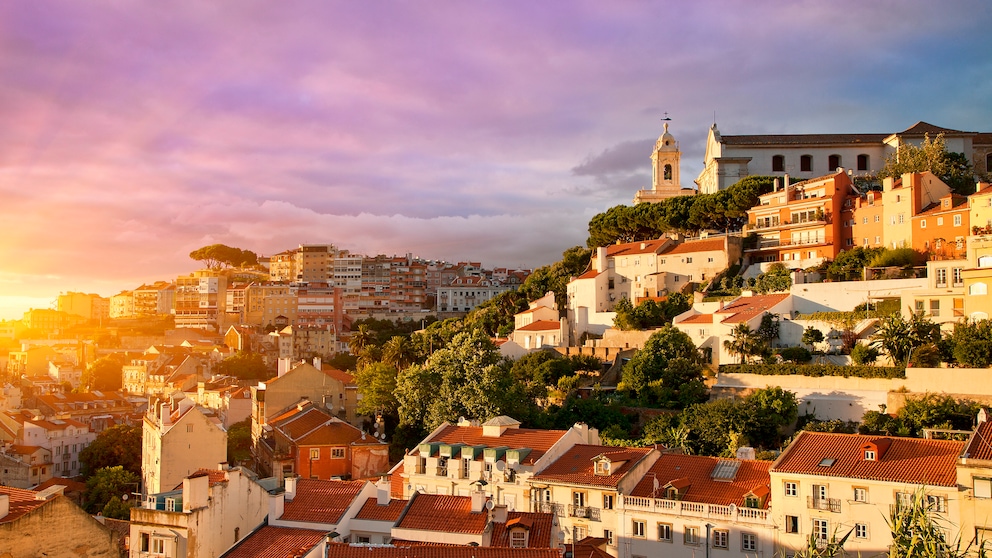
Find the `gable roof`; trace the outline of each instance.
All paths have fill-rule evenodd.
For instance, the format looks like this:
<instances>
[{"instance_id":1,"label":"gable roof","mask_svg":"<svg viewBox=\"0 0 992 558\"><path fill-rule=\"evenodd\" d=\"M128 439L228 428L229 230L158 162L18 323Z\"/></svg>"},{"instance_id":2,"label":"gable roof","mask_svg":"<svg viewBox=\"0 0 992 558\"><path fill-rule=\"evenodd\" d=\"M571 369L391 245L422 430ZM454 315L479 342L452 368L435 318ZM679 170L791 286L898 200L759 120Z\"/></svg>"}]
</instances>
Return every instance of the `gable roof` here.
<instances>
[{"instance_id":1,"label":"gable roof","mask_svg":"<svg viewBox=\"0 0 992 558\"><path fill-rule=\"evenodd\" d=\"M426 442L449 443L462 443L466 445L482 445L493 448L500 447L507 447L511 449L524 448L532 449L520 462L525 465L531 465L539 459L556 443L567 433L563 430L548 430L517 428L508 428L499 436L483 436L483 427L447 425ZM484 459L481 453L476 459Z\"/></svg>"},{"instance_id":2,"label":"gable roof","mask_svg":"<svg viewBox=\"0 0 992 558\"><path fill-rule=\"evenodd\" d=\"M631 496L651 498L663 498L662 488L670 483L681 487L679 497L681 501L704 503L727 506L731 504L742 506L747 495L768 487L770 483L768 471L773 462L767 461L741 460L702 456L674 454L663 454L631 492ZM713 474L718 466L723 463L737 463L736 473L731 480L715 480ZM655 480L659 488L655 490Z\"/></svg>"},{"instance_id":3,"label":"gable roof","mask_svg":"<svg viewBox=\"0 0 992 558\"><path fill-rule=\"evenodd\" d=\"M640 241L609 245L607 247L607 257L614 257L641 254L657 253L667 243L671 241L666 238Z\"/></svg>"},{"instance_id":4,"label":"gable roof","mask_svg":"<svg viewBox=\"0 0 992 558\"><path fill-rule=\"evenodd\" d=\"M616 487L620 481L634 465L650 453L653 448L635 448L611 447L595 445L577 444L571 448L532 479L542 481L608 487ZM624 462L618 467L611 467L609 475L597 475L594 471L595 464L593 459L601 456L607 458L612 462Z\"/></svg>"},{"instance_id":5,"label":"gable roof","mask_svg":"<svg viewBox=\"0 0 992 558\"><path fill-rule=\"evenodd\" d=\"M221 555L225 558L294 558L302 556L322 542L327 531L281 527L265 525L246 537L234 547Z\"/></svg>"},{"instance_id":6,"label":"gable roof","mask_svg":"<svg viewBox=\"0 0 992 558\"><path fill-rule=\"evenodd\" d=\"M969 459L982 460L992 460L992 421L984 421L978 425L968 442L964 452L961 457Z\"/></svg>"},{"instance_id":7,"label":"gable roof","mask_svg":"<svg viewBox=\"0 0 992 558\"><path fill-rule=\"evenodd\" d=\"M493 529L491 537L491 547L510 547L510 530L517 526L521 526L527 529L529 533L528 540L528 548L552 548L555 543L554 528L554 514L550 513L513 512L508 512L505 524L493 522Z\"/></svg>"},{"instance_id":8,"label":"gable roof","mask_svg":"<svg viewBox=\"0 0 992 558\"><path fill-rule=\"evenodd\" d=\"M482 534L489 522L489 511L484 509L479 512L472 512L472 498L468 496L459 496L434 494L415 493L395 528L404 529L458 533Z\"/></svg>"},{"instance_id":9,"label":"gable roof","mask_svg":"<svg viewBox=\"0 0 992 558\"><path fill-rule=\"evenodd\" d=\"M293 407L270 421L270 425L296 444L303 445L345 445L354 443L362 439L364 434L361 430L324 412L309 402ZM382 443L375 439L368 436L367 443Z\"/></svg>"},{"instance_id":10,"label":"gable roof","mask_svg":"<svg viewBox=\"0 0 992 558\"><path fill-rule=\"evenodd\" d=\"M826 433L802 431L774 463L769 471L779 473L803 474L942 486L956 486L956 462L966 443L960 441ZM874 460L865 460L864 447L869 443L883 445L887 440L890 444L886 450ZM828 465L821 465L825 460L834 460Z\"/></svg>"},{"instance_id":11,"label":"gable roof","mask_svg":"<svg viewBox=\"0 0 992 558\"><path fill-rule=\"evenodd\" d=\"M743 296L736 299L715 313L718 315L728 315L720 321L728 324L746 322L767 311L784 300L791 295L788 293L775 294L748 296Z\"/></svg>"},{"instance_id":12,"label":"gable roof","mask_svg":"<svg viewBox=\"0 0 992 558\"><path fill-rule=\"evenodd\" d=\"M539 320L517 329L517 331L537 331L560 330L561 326L560 322L549 320Z\"/></svg>"},{"instance_id":13,"label":"gable roof","mask_svg":"<svg viewBox=\"0 0 992 558\"><path fill-rule=\"evenodd\" d=\"M662 252L662 255L671 255L715 251L723 251L725 246L725 239L721 238L715 238L713 239L705 239L686 241L675 246L668 250Z\"/></svg>"},{"instance_id":14,"label":"gable roof","mask_svg":"<svg viewBox=\"0 0 992 558\"><path fill-rule=\"evenodd\" d=\"M364 485L366 481L338 481L300 478L297 482L295 495L292 500L285 502L283 515L279 519L287 521L295 521L321 523L337 523L345 511L349 508Z\"/></svg>"},{"instance_id":15,"label":"gable roof","mask_svg":"<svg viewBox=\"0 0 992 558\"><path fill-rule=\"evenodd\" d=\"M53 499L52 497L39 500L38 496L42 493L34 491L16 488L0 485L0 494L7 494L9 498L9 511L7 515L0 519L0 524L12 522L42 506Z\"/></svg>"},{"instance_id":16,"label":"gable roof","mask_svg":"<svg viewBox=\"0 0 992 558\"><path fill-rule=\"evenodd\" d=\"M358 519L376 521L387 521L393 523L398 519L408 503L408 500L398 499L391 499L387 505L379 505L376 497L369 497L354 519Z\"/></svg>"},{"instance_id":17,"label":"gable roof","mask_svg":"<svg viewBox=\"0 0 992 558\"><path fill-rule=\"evenodd\" d=\"M353 545L341 543L332 543L328 548L327 558L562 558L561 549L518 549L487 547L457 546L399 546Z\"/></svg>"}]
</instances>

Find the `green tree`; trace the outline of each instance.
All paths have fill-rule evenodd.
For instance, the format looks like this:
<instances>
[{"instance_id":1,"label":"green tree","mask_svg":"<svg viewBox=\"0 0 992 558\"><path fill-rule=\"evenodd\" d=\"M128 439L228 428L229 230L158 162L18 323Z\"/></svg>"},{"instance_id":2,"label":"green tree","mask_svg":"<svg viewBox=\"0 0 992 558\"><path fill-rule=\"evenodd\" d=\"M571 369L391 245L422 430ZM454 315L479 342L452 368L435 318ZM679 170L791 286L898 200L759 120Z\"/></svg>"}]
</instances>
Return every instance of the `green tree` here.
<instances>
[{"instance_id":1,"label":"green tree","mask_svg":"<svg viewBox=\"0 0 992 558\"><path fill-rule=\"evenodd\" d=\"M407 367L415 361L417 357L415 349L408 336L397 335L393 337L383 345L382 356L383 362L396 368L401 369Z\"/></svg>"},{"instance_id":2,"label":"green tree","mask_svg":"<svg viewBox=\"0 0 992 558\"><path fill-rule=\"evenodd\" d=\"M658 393L663 389L676 396L683 385L702 381L702 368L699 362L698 352L690 337L671 325L665 325L650 336L641 350L636 352L632 358L624 365L618 389L627 393L642 404L671 404L675 402L671 398L667 401L658 401Z\"/></svg>"},{"instance_id":3,"label":"green tree","mask_svg":"<svg viewBox=\"0 0 992 558\"><path fill-rule=\"evenodd\" d=\"M233 424L228 428L227 435L227 462L233 466L249 463L251 457L251 447L252 443L251 434L251 420L250 417Z\"/></svg>"},{"instance_id":4,"label":"green tree","mask_svg":"<svg viewBox=\"0 0 992 558\"><path fill-rule=\"evenodd\" d=\"M815 351L816 345L824 341L824 336L821 330L812 326L808 326L804 331L801 340L805 344L810 347L811 350Z\"/></svg>"},{"instance_id":5,"label":"green tree","mask_svg":"<svg viewBox=\"0 0 992 558\"><path fill-rule=\"evenodd\" d=\"M880 355L878 348L869 344L856 344L851 350L850 355L854 363L858 365L874 365L877 359Z\"/></svg>"},{"instance_id":6,"label":"green tree","mask_svg":"<svg viewBox=\"0 0 992 558\"><path fill-rule=\"evenodd\" d=\"M826 268L826 277L831 281L861 281L864 277L864 268L868 266L870 261L883 251L883 248L869 248L858 246L840 252L837 256Z\"/></svg>"},{"instance_id":7,"label":"green tree","mask_svg":"<svg viewBox=\"0 0 992 558\"><path fill-rule=\"evenodd\" d=\"M433 353L424 364L408 367L398 377L396 393L401 424L422 423L428 431L447 421L455 421L461 416L478 418L484 420L500 415L527 417L532 411L532 403L526 398L524 386L510 374L510 363L502 357L490 338L480 331L457 334L449 345Z\"/></svg>"},{"instance_id":8,"label":"green tree","mask_svg":"<svg viewBox=\"0 0 992 558\"><path fill-rule=\"evenodd\" d=\"M935 346L941 337L939 324L934 323L921 313L913 313L908 321L901 314L897 313L886 316L881 319L872 340L896 365L909 363L910 358L914 356L914 352L924 346Z\"/></svg>"},{"instance_id":9,"label":"green tree","mask_svg":"<svg viewBox=\"0 0 992 558\"><path fill-rule=\"evenodd\" d=\"M84 478L88 478L101 469L114 466L122 466L126 470L136 475L141 475L141 454L142 432L141 427L121 424L106 429L98 434L94 441L81 450L79 457L81 468L81 474Z\"/></svg>"},{"instance_id":10,"label":"green tree","mask_svg":"<svg viewBox=\"0 0 992 558\"><path fill-rule=\"evenodd\" d=\"M731 339L724 340L724 347L729 353L738 357L742 364L748 364L757 356L764 356L768 354L768 347L759 333L748 326L747 323L741 322L731 332Z\"/></svg>"},{"instance_id":11,"label":"green tree","mask_svg":"<svg viewBox=\"0 0 992 558\"><path fill-rule=\"evenodd\" d=\"M882 168L877 175L881 178L892 177L897 178L907 173L930 171L945 183L955 192L964 196L975 192L975 176L970 162L962 153L949 153L946 148L945 135L941 133L932 139L926 134L920 147L907 143L900 144L895 152L886 158Z\"/></svg>"},{"instance_id":12,"label":"green tree","mask_svg":"<svg viewBox=\"0 0 992 558\"><path fill-rule=\"evenodd\" d=\"M94 360L86 369L82 381L90 390L114 392L121 389L122 385L122 374L123 362L118 356L109 356Z\"/></svg>"},{"instance_id":13,"label":"green tree","mask_svg":"<svg viewBox=\"0 0 992 558\"><path fill-rule=\"evenodd\" d=\"M398 407L398 402L395 394L397 386L398 374L396 367L384 362L378 362L359 367L354 376L355 381L362 398L358 401L357 412L362 415L375 416L379 414L388 415L396 415Z\"/></svg>"},{"instance_id":14,"label":"green tree","mask_svg":"<svg viewBox=\"0 0 992 558\"><path fill-rule=\"evenodd\" d=\"M250 251L227 246L223 244L212 244L214 245L205 246L193 251L189 254L190 258L204 263L205 267L209 269L219 269L224 266L235 267L239 267L254 266L258 265L257 254Z\"/></svg>"},{"instance_id":15,"label":"green tree","mask_svg":"<svg viewBox=\"0 0 992 558\"><path fill-rule=\"evenodd\" d=\"M377 337L373 330L366 324L360 324L356 329L352 330L348 342L351 353L356 356L361 354L366 347L377 344Z\"/></svg>"},{"instance_id":16,"label":"green tree","mask_svg":"<svg viewBox=\"0 0 992 558\"><path fill-rule=\"evenodd\" d=\"M953 333L950 338L953 348L953 357L961 366L975 368L987 368L992 367L992 323L988 319L972 322L961 322L955 325Z\"/></svg>"},{"instance_id":17,"label":"green tree","mask_svg":"<svg viewBox=\"0 0 992 558\"><path fill-rule=\"evenodd\" d=\"M750 286L755 292L763 294L777 292L788 291L792 284L791 271L781 263L775 263L770 266L768 270L757 277L751 280Z\"/></svg>"},{"instance_id":18,"label":"green tree","mask_svg":"<svg viewBox=\"0 0 992 558\"><path fill-rule=\"evenodd\" d=\"M217 364L217 373L223 375L229 375L244 380L266 379L269 375L268 367L266 366L261 354L239 351L233 355L224 359Z\"/></svg>"},{"instance_id":19,"label":"green tree","mask_svg":"<svg viewBox=\"0 0 992 558\"><path fill-rule=\"evenodd\" d=\"M140 479L139 475L127 470L122 465L98 469L86 482L86 492L84 496L84 508L88 513L95 514L102 511L114 497L119 498L124 495L136 491Z\"/></svg>"}]
</instances>

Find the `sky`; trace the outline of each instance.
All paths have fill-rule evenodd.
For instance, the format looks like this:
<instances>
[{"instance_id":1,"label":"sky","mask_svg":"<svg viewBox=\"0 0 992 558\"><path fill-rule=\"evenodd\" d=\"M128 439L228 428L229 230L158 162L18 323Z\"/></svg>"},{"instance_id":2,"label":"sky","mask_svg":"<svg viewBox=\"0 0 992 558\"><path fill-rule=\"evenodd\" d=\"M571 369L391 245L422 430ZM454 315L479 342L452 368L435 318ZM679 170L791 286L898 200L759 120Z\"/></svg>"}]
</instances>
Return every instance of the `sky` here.
<instances>
[{"instance_id":1,"label":"sky","mask_svg":"<svg viewBox=\"0 0 992 558\"><path fill-rule=\"evenodd\" d=\"M59 292L78 291L110 296L147 282L172 279L200 267L187 254L215 242L269 255L305 244L332 244L349 251L532 268L556 262L567 248L585 243L589 218L613 206L631 203L636 190L650 187L650 152L666 117L682 151L682 183L687 187L702 168L706 134L714 120L723 134L897 132L923 121L952 129L992 132L992 14L985 1L845 0L655 2L638 0L356 1L186 0L158 2L32 0L0 3L0 318L19 318L28 307L49 308Z\"/></svg>"}]
</instances>

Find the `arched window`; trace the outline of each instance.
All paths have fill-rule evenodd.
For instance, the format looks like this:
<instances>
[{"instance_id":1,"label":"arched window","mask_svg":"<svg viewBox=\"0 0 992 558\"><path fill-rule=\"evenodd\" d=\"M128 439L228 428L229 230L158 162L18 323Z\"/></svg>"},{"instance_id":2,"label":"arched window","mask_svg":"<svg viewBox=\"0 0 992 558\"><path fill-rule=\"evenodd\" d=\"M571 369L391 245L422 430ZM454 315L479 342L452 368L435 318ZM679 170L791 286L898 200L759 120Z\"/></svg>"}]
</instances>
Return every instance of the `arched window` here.
<instances>
[{"instance_id":1,"label":"arched window","mask_svg":"<svg viewBox=\"0 0 992 558\"><path fill-rule=\"evenodd\" d=\"M828 171L833 172L838 168L842 166L841 162L842 162L841 156L836 154L828 156Z\"/></svg>"},{"instance_id":2,"label":"arched window","mask_svg":"<svg viewBox=\"0 0 992 558\"><path fill-rule=\"evenodd\" d=\"M664 180L671 180L672 178L672 165L668 164L667 163L664 167Z\"/></svg>"},{"instance_id":3,"label":"arched window","mask_svg":"<svg viewBox=\"0 0 992 558\"><path fill-rule=\"evenodd\" d=\"M869 171L869 166L870 160L869 155L865 154L859 154L857 158L857 171Z\"/></svg>"},{"instance_id":4,"label":"arched window","mask_svg":"<svg viewBox=\"0 0 992 558\"><path fill-rule=\"evenodd\" d=\"M772 158L772 168L773 172L785 172L785 159L783 155L774 155Z\"/></svg>"},{"instance_id":5,"label":"arched window","mask_svg":"<svg viewBox=\"0 0 992 558\"><path fill-rule=\"evenodd\" d=\"M801 172L812 172L813 160L811 155L802 155L800 161L801 163L800 168Z\"/></svg>"},{"instance_id":6,"label":"arched window","mask_svg":"<svg viewBox=\"0 0 992 558\"><path fill-rule=\"evenodd\" d=\"M969 295L987 295L987 284L980 282L972 284L969 288Z\"/></svg>"}]
</instances>

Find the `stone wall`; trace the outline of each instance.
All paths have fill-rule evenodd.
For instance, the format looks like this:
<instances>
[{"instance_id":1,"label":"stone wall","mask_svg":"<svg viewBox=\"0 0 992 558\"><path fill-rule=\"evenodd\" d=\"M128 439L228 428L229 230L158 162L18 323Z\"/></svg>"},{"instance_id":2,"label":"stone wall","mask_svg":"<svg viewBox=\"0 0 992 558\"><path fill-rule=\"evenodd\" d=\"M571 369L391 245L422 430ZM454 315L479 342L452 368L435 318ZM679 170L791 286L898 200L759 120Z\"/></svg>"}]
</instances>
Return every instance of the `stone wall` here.
<instances>
[{"instance_id":1,"label":"stone wall","mask_svg":"<svg viewBox=\"0 0 992 558\"><path fill-rule=\"evenodd\" d=\"M0 558L36 558L43 555L52 558L119 558L118 535L103 525L63 496L55 496L50 501L22 517L0 525Z\"/></svg>"}]
</instances>

